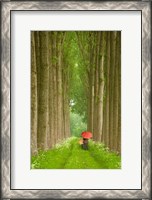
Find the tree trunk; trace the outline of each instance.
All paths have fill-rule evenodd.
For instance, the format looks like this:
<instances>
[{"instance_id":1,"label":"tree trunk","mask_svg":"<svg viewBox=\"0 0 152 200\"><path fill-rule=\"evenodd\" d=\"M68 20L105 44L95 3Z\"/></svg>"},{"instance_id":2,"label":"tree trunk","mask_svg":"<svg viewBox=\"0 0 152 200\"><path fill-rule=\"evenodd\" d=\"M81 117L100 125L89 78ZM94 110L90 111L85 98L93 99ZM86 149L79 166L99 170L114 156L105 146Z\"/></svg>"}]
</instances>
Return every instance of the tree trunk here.
<instances>
[{"instance_id":1,"label":"tree trunk","mask_svg":"<svg viewBox=\"0 0 152 200\"><path fill-rule=\"evenodd\" d=\"M47 140L48 122L48 99L49 77L49 73L48 54L48 32L41 32L39 33L40 37L40 85L39 103L38 116L39 114L38 121L38 149L47 149Z\"/></svg>"},{"instance_id":2,"label":"tree trunk","mask_svg":"<svg viewBox=\"0 0 152 200\"><path fill-rule=\"evenodd\" d=\"M89 124L90 124L89 131L92 132L93 132L93 123L94 119L93 121L94 115L93 116L94 110L94 79L95 63L95 44L91 44L94 42L95 42L94 32L93 34L91 31L89 40L90 42L90 47L91 45L90 50L90 75L89 79L90 85L90 90L89 88L90 94L89 98L90 100L90 110L89 119L90 117Z\"/></svg>"},{"instance_id":3,"label":"tree trunk","mask_svg":"<svg viewBox=\"0 0 152 200\"><path fill-rule=\"evenodd\" d=\"M117 151L115 150L117 150L117 146L118 140L117 141L118 127L118 100L119 102L118 97L118 91L119 93L118 86L118 65L119 61L118 59L119 55L117 54L119 54L118 49L118 40L117 31L116 34L116 50L115 59L116 57L115 62L115 66L114 81L114 100L113 105L114 109L113 116L114 120L113 129L113 134L114 138L113 141L114 139L113 143L114 141L113 146L113 150Z\"/></svg>"},{"instance_id":4,"label":"tree trunk","mask_svg":"<svg viewBox=\"0 0 152 200\"><path fill-rule=\"evenodd\" d=\"M103 105L104 89L104 71L105 55L105 51L106 43L105 39L106 33L105 31L101 33L99 34L101 34L100 39L100 49L99 53L100 52L98 56L99 56L99 82L98 99L98 141L101 141L102 134L103 118Z\"/></svg>"},{"instance_id":5,"label":"tree trunk","mask_svg":"<svg viewBox=\"0 0 152 200\"><path fill-rule=\"evenodd\" d=\"M62 54L61 41L62 37L61 39L61 33L57 33L57 60L58 58L57 67L57 127L58 137L59 141L63 139L62 130L62 62L61 58L62 60Z\"/></svg>"},{"instance_id":6,"label":"tree trunk","mask_svg":"<svg viewBox=\"0 0 152 200\"><path fill-rule=\"evenodd\" d=\"M56 144L58 139L57 136L57 83L56 78L57 74L56 65L57 60L56 53L56 32L52 32L52 60L51 58L52 65L53 81L52 79L53 83L53 97L52 95L53 101L53 124L54 130L53 128L54 136L54 143Z\"/></svg>"},{"instance_id":7,"label":"tree trunk","mask_svg":"<svg viewBox=\"0 0 152 200\"><path fill-rule=\"evenodd\" d=\"M100 38L100 32L96 32L96 64L95 68L94 83L94 114L93 125L94 123L93 129L94 139L97 140L98 140L98 130L97 128L98 124L98 120L97 116L98 110L97 106L98 104L98 83L99 85L98 81L98 77L99 61L98 56L99 52Z\"/></svg>"},{"instance_id":8,"label":"tree trunk","mask_svg":"<svg viewBox=\"0 0 152 200\"><path fill-rule=\"evenodd\" d=\"M106 71L105 78L105 100L104 115L103 130L104 136L103 140L105 144L105 145L109 147L109 123L110 125L109 116L109 85L110 77L109 79L110 67L110 32L107 32L107 46L106 55L107 53L105 71Z\"/></svg>"},{"instance_id":9,"label":"tree trunk","mask_svg":"<svg viewBox=\"0 0 152 200\"><path fill-rule=\"evenodd\" d=\"M109 145L110 149L113 149L113 143L114 137L113 137L114 135L113 130L114 132L113 127L114 122L113 115L114 109L113 105L114 97L114 78L115 62L115 32L111 32L111 34L110 38L111 42L110 47L111 45L110 58L111 58L110 61L110 83L109 87L110 85L110 89L109 93L110 91L109 100L110 98L109 107L110 117L109 122L110 120L109 129L110 134L109 137L110 135Z\"/></svg>"},{"instance_id":10,"label":"tree trunk","mask_svg":"<svg viewBox=\"0 0 152 200\"><path fill-rule=\"evenodd\" d=\"M37 153L37 75L36 60L35 43L35 41L34 32L31 32L31 69L32 67L31 74L31 81L32 79L31 86L31 137L32 135L31 141L32 155L38 154Z\"/></svg>"},{"instance_id":11,"label":"tree trunk","mask_svg":"<svg viewBox=\"0 0 152 200\"><path fill-rule=\"evenodd\" d=\"M117 139L118 143L117 141L117 150L121 155L121 32L118 32L118 126Z\"/></svg>"},{"instance_id":12,"label":"tree trunk","mask_svg":"<svg viewBox=\"0 0 152 200\"><path fill-rule=\"evenodd\" d=\"M53 99L54 93L53 94L54 89L53 74L53 65L52 61L53 57L53 51L52 38L52 34L53 36L52 32L47 33L49 34L49 132L48 136L49 134L48 140L49 138L48 144L49 148L53 147L55 143L54 138L55 138L54 131L54 114L53 110L54 104L54 97Z\"/></svg>"}]
</instances>

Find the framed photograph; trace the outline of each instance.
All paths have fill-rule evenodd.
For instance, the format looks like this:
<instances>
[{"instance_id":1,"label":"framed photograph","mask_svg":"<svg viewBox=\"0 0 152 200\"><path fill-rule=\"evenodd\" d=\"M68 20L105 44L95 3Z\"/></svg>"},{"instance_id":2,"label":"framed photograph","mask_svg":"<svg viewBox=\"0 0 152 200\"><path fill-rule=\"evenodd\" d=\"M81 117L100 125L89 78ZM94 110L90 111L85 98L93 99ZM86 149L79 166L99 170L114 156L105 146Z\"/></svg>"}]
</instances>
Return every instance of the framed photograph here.
<instances>
[{"instance_id":1,"label":"framed photograph","mask_svg":"<svg viewBox=\"0 0 152 200\"><path fill-rule=\"evenodd\" d=\"M2 148L1 155L1 187L3 199L15 199L19 198L30 199L80 199L123 199L151 199L151 117L150 113L151 67L151 1L114 1L95 1L10 1L1 1L1 7L1 44L2 48L1 67L2 104L1 139Z\"/></svg>"}]
</instances>

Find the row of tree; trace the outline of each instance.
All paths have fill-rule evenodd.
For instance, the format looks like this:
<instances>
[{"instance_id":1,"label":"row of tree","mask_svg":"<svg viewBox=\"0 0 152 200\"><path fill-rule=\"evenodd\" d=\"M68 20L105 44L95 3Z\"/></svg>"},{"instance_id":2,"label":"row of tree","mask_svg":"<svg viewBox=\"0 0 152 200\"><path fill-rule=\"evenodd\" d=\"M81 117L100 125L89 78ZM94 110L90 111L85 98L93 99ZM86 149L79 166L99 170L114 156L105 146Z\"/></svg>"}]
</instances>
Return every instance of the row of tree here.
<instances>
[{"instance_id":1,"label":"row of tree","mask_svg":"<svg viewBox=\"0 0 152 200\"><path fill-rule=\"evenodd\" d=\"M76 32L79 48L81 52L81 57L84 62L83 69L85 71L85 75L82 76L82 81L86 91L87 91L86 100L87 98L87 129L93 133L93 138L97 141L102 142L112 150L120 152L121 150L121 32L114 31L110 32L103 31L103 32Z\"/></svg>"},{"instance_id":2,"label":"row of tree","mask_svg":"<svg viewBox=\"0 0 152 200\"><path fill-rule=\"evenodd\" d=\"M70 129L70 111L77 113L83 117L84 122L87 121L87 130L93 132L93 138L95 141L102 142L111 149L120 153L121 151L121 32L117 31L91 31L81 32L79 31L73 32L36 31L31 33L31 117L31 137L32 154L36 154L39 149L45 150L52 147L63 139L71 136Z\"/></svg>"},{"instance_id":3,"label":"row of tree","mask_svg":"<svg viewBox=\"0 0 152 200\"><path fill-rule=\"evenodd\" d=\"M65 37L65 32L50 32L36 31L31 33L31 82L31 136L32 136L31 140L32 154L36 154L39 149L45 150L53 146L64 138L70 137L70 120L68 91L69 85L69 71L68 66L64 63L65 60L63 56L63 45Z\"/></svg>"}]
</instances>

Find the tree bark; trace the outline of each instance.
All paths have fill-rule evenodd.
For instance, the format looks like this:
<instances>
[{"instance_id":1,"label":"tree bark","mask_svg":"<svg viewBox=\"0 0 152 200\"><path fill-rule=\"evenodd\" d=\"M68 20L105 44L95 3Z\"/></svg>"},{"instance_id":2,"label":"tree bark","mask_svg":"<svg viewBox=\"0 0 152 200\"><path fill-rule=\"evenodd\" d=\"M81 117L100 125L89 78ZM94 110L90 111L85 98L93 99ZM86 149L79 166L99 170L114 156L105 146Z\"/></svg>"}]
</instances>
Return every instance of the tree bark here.
<instances>
[{"instance_id":1,"label":"tree bark","mask_svg":"<svg viewBox=\"0 0 152 200\"><path fill-rule=\"evenodd\" d=\"M97 106L98 104L98 84L99 86L98 79L99 64L99 60L98 57L99 53L100 37L100 32L96 32L96 64L95 68L94 83L94 115L93 124L94 124L93 128L94 140L96 140L97 142L98 138L98 130L97 128L98 124L98 120L97 116L98 110Z\"/></svg>"},{"instance_id":2,"label":"tree bark","mask_svg":"<svg viewBox=\"0 0 152 200\"><path fill-rule=\"evenodd\" d=\"M113 134L114 131L113 126L114 122L113 115L114 109L113 105L114 97L114 78L115 62L115 31L113 32L111 32L111 37L110 35L111 41L111 46L110 44L111 48L110 59L111 57L110 62L110 83L109 87L110 86L109 90L110 94L109 99L110 99L109 106L110 117L109 122L110 120L109 129L110 134L109 137L110 135L109 145L110 149L113 149L114 132Z\"/></svg>"},{"instance_id":3,"label":"tree bark","mask_svg":"<svg viewBox=\"0 0 152 200\"><path fill-rule=\"evenodd\" d=\"M98 84L99 82L98 98L98 141L101 141L102 134L103 120L103 105L104 89L104 72L105 56L105 51L106 43L105 36L106 38L106 33L105 31L101 33L99 34L101 34L100 41L100 49L98 57L99 55L99 80Z\"/></svg>"},{"instance_id":4,"label":"tree bark","mask_svg":"<svg viewBox=\"0 0 152 200\"><path fill-rule=\"evenodd\" d=\"M117 150L121 155L121 32L118 32L118 126L117 139L118 143L117 141Z\"/></svg>"},{"instance_id":5,"label":"tree bark","mask_svg":"<svg viewBox=\"0 0 152 200\"><path fill-rule=\"evenodd\" d=\"M105 144L105 145L109 147L109 123L110 125L109 116L109 83L110 79L109 81L110 65L110 32L107 32L107 47L106 52L107 56L106 57L105 74L105 101L104 114L103 131L104 136L103 141Z\"/></svg>"},{"instance_id":6,"label":"tree bark","mask_svg":"<svg viewBox=\"0 0 152 200\"><path fill-rule=\"evenodd\" d=\"M53 35L52 32L48 32L49 36L49 53L48 51L49 57L49 132L48 136L49 134L48 140L49 138L48 144L49 148L52 148L55 144L55 142L54 137L55 139L54 130L54 114L53 110L54 104L54 100L53 96L54 96L53 90L54 91L53 72L53 65L52 61L53 57L53 52L52 35Z\"/></svg>"},{"instance_id":7,"label":"tree bark","mask_svg":"<svg viewBox=\"0 0 152 200\"><path fill-rule=\"evenodd\" d=\"M37 75L36 60L35 43L35 41L34 32L31 32L31 69L31 81L32 79L31 86L31 137L32 135L31 141L32 155L36 155L37 153Z\"/></svg>"},{"instance_id":8,"label":"tree bark","mask_svg":"<svg viewBox=\"0 0 152 200\"><path fill-rule=\"evenodd\" d=\"M48 99L49 77L49 73L48 54L48 32L41 32L39 33L40 37L40 84L39 105L38 116L39 114L38 121L38 149L47 149L47 142L48 124Z\"/></svg>"},{"instance_id":9,"label":"tree bark","mask_svg":"<svg viewBox=\"0 0 152 200\"><path fill-rule=\"evenodd\" d=\"M94 110L94 79L95 63L95 49L96 51L95 46L95 37L94 33L90 32L89 37L89 47L90 45L89 54L90 52L89 61L90 68L89 73L89 89L90 93L88 98L89 98L90 102L89 100L89 106L90 106L88 114L89 120L89 126L88 131L93 132L93 128L94 114L93 116Z\"/></svg>"},{"instance_id":10,"label":"tree bark","mask_svg":"<svg viewBox=\"0 0 152 200\"><path fill-rule=\"evenodd\" d=\"M113 105L114 109L113 116L114 120L113 129L113 137L114 135L113 139L114 137L113 142L113 150L115 151L117 150L117 146L118 140L117 141L118 127L118 100L119 102L118 95L118 91L119 93L118 88L118 61L119 63L118 56L119 56L118 53L119 55L118 48L118 40L117 31L116 33L116 50L115 59L116 57L115 62L115 66L114 81L114 100Z\"/></svg>"}]
</instances>

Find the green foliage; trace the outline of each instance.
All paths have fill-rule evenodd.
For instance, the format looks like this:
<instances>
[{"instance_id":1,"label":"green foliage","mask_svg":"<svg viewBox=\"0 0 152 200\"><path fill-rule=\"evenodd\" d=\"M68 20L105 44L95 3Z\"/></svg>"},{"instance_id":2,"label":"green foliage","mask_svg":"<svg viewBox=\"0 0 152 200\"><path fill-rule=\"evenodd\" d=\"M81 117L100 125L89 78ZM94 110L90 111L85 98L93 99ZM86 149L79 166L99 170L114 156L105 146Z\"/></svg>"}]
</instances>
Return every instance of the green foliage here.
<instances>
[{"instance_id":1,"label":"green foliage","mask_svg":"<svg viewBox=\"0 0 152 200\"><path fill-rule=\"evenodd\" d=\"M84 60L81 55L80 49L78 45L77 37L77 33L75 32L67 32L64 44L64 55L66 62L66 63L69 67L69 75L70 81L69 86L69 99L74 101L74 105L71 107L71 111L78 114L82 116L83 118L82 117L83 122L86 122L87 118L86 116L87 110L87 98L86 93L87 95L86 89L84 86L84 82L86 79L86 69L84 64Z\"/></svg>"},{"instance_id":2,"label":"green foliage","mask_svg":"<svg viewBox=\"0 0 152 200\"><path fill-rule=\"evenodd\" d=\"M61 143L56 145L55 148L52 149L47 151L40 151L38 155L32 157L32 166L30 166L34 169L62 169L64 166L67 159L70 155L71 153L71 149L74 142L73 138L69 138Z\"/></svg>"},{"instance_id":3,"label":"green foliage","mask_svg":"<svg viewBox=\"0 0 152 200\"><path fill-rule=\"evenodd\" d=\"M89 148L91 156L93 156L96 161L101 162L102 162L102 168L107 169L117 169L121 168L121 157L119 156L114 152L110 152L108 148L109 147L107 147L102 143L91 141L90 142L90 146L89 144L90 150Z\"/></svg>"},{"instance_id":4,"label":"green foliage","mask_svg":"<svg viewBox=\"0 0 152 200\"><path fill-rule=\"evenodd\" d=\"M79 139L75 137L71 137L61 143L56 145L56 147L50 150L46 151L41 151L38 156L33 156L32 159L32 163L31 165L32 169L120 169L121 167L121 157L112 152L109 152L109 151L103 144L99 143L94 143L96 142L90 140L89 143L89 150L83 150L79 144L79 142L78 144Z\"/></svg>"},{"instance_id":5,"label":"green foliage","mask_svg":"<svg viewBox=\"0 0 152 200\"><path fill-rule=\"evenodd\" d=\"M82 118L79 114L73 113L71 111L70 116L70 129L72 136L80 137L80 135L83 131L87 129L87 127L86 123L83 122Z\"/></svg>"}]
</instances>

